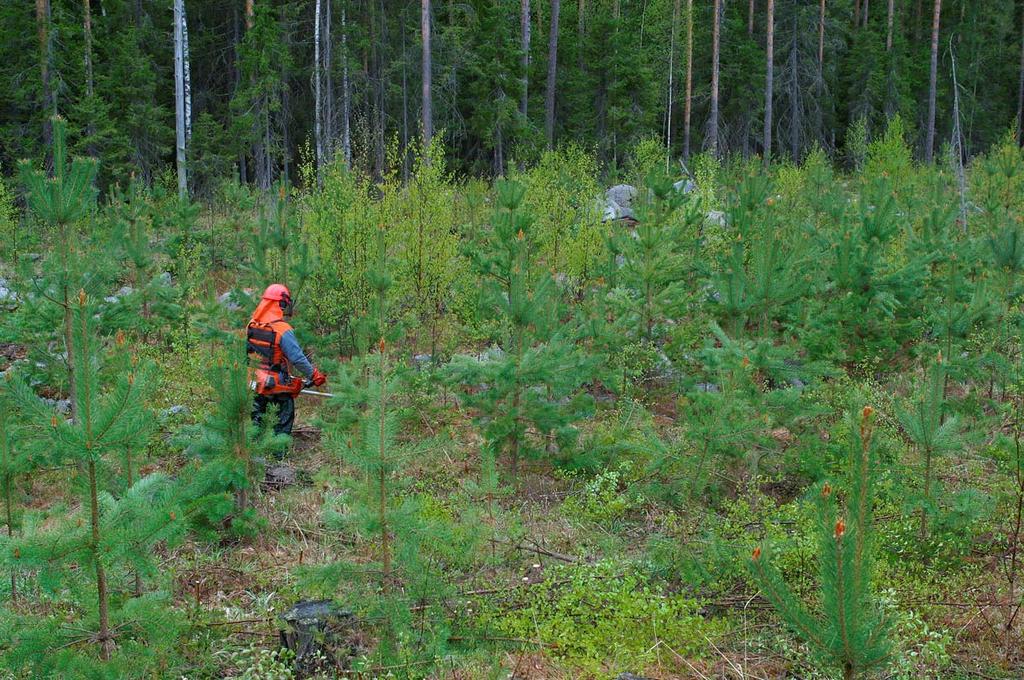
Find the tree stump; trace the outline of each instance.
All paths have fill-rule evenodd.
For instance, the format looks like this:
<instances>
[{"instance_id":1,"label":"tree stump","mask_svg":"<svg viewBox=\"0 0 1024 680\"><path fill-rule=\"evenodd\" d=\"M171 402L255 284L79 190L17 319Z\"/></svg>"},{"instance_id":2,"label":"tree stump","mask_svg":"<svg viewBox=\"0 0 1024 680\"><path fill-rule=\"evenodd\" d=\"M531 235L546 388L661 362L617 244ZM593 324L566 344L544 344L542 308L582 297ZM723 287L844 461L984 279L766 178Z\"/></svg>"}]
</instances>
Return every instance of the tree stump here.
<instances>
[{"instance_id":1,"label":"tree stump","mask_svg":"<svg viewBox=\"0 0 1024 680\"><path fill-rule=\"evenodd\" d=\"M294 652L296 675L301 678L314 673L343 668L356 653L354 630L356 622L352 613L343 609L331 600L299 601L287 612L281 616L283 626L280 632L281 646Z\"/></svg>"}]
</instances>

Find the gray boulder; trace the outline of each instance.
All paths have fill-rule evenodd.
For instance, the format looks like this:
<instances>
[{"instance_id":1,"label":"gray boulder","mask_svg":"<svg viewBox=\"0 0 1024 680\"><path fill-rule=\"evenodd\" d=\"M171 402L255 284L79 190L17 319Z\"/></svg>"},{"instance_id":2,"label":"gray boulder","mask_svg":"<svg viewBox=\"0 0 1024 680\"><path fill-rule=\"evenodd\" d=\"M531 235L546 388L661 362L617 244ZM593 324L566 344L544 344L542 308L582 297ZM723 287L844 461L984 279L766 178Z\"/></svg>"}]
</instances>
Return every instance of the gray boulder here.
<instances>
[{"instance_id":1,"label":"gray boulder","mask_svg":"<svg viewBox=\"0 0 1024 680\"><path fill-rule=\"evenodd\" d=\"M495 361L504 358L505 353L501 348L496 345L493 345L476 356L477 361L484 363L485 362Z\"/></svg>"},{"instance_id":2,"label":"gray boulder","mask_svg":"<svg viewBox=\"0 0 1024 680\"><path fill-rule=\"evenodd\" d=\"M19 302L19 298L16 292L11 289L9 281L6 278L0 277L0 305L7 306L15 306Z\"/></svg>"},{"instance_id":3,"label":"gray boulder","mask_svg":"<svg viewBox=\"0 0 1024 680\"><path fill-rule=\"evenodd\" d=\"M65 415L70 414L71 410L71 403L70 399L63 399L57 400L49 398L43 398L42 401L53 409L58 413Z\"/></svg>"},{"instance_id":4,"label":"gray boulder","mask_svg":"<svg viewBox=\"0 0 1024 680\"><path fill-rule=\"evenodd\" d=\"M711 226L726 227L727 225L727 219L725 214L723 211L711 210L706 213L706 224Z\"/></svg>"},{"instance_id":5,"label":"gray boulder","mask_svg":"<svg viewBox=\"0 0 1024 680\"><path fill-rule=\"evenodd\" d=\"M190 409L184 405L172 405L172 406L162 411L162 416L167 417L186 416L190 414Z\"/></svg>"},{"instance_id":6,"label":"gray boulder","mask_svg":"<svg viewBox=\"0 0 1024 680\"><path fill-rule=\"evenodd\" d=\"M130 286L123 286L112 295L104 298L105 302L112 304L118 303L121 299L130 295L134 289Z\"/></svg>"},{"instance_id":7,"label":"gray boulder","mask_svg":"<svg viewBox=\"0 0 1024 680\"><path fill-rule=\"evenodd\" d=\"M631 185L621 184L610 188L605 192L605 196L602 220L606 222L623 219L636 219L632 206L638 190Z\"/></svg>"},{"instance_id":8,"label":"gray boulder","mask_svg":"<svg viewBox=\"0 0 1024 680\"><path fill-rule=\"evenodd\" d=\"M218 297L218 302L228 310L231 311L237 311L241 309L241 306L236 302L232 291L229 291L222 294Z\"/></svg>"}]
</instances>

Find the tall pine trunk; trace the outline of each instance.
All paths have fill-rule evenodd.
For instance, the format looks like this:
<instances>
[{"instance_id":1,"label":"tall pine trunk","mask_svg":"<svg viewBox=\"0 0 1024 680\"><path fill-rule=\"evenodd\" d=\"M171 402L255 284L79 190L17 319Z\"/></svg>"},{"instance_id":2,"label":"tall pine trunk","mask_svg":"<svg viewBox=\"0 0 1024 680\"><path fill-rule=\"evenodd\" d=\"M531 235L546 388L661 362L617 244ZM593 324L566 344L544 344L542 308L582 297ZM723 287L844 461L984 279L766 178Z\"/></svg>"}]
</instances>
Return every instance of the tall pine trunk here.
<instances>
[{"instance_id":1,"label":"tall pine trunk","mask_svg":"<svg viewBox=\"0 0 1024 680\"><path fill-rule=\"evenodd\" d=\"M35 0L37 36L39 47L39 55L41 79L41 88L43 103L43 141L49 155L52 144L52 130L51 117L56 115L56 109L55 102L51 88L50 73L51 56L49 27L50 23L50 5L49 0Z\"/></svg>"},{"instance_id":2,"label":"tall pine trunk","mask_svg":"<svg viewBox=\"0 0 1024 680\"><path fill-rule=\"evenodd\" d=\"M410 170L409 163L409 129L407 57L408 57L406 34L407 18L404 11L400 23L402 64L401 69L401 90L402 112L401 145L401 159L403 181L408 182Z\"/></svg>"},{"instance_id":3,"label":"tall pine trunk","mask_svg":"<svg viewBox=\"0 0 1024 680\"><path fill-rule=\"evenodd\" d=\"M819 88L823 83L824 44L825 30L826 8L826 0L820 0L819 11L818 34L818 74Z\"/></svg>"},{"instance_id":4,"label":"tall pine trunk","mask_svg":"<svg viewBox=\"0 0 1024 680\"><path fill-rule=\"evenodd\" d=\"M932 25L931 50L928 103L927 132L925 150L925 162L931 163L933 159L936 130L936 102L938 51L942 0L935 0L934 5Z\"/></svg>"},{"instance_id":5,"label":"tall pine trunk","mask_svg":"<svg viewBox=\"0 0 1024 680\"><path fill-rule=\"evenodd\" d=\"M332 23L332 0L324 0L324 16L321 30L322 34L323 90L322 112L325 161L330 162L333 158L336 144L333 103L333 82L332 37L331 33Z\"/></svg>"},{"instance_id":6,"label":"tall pine trunk","mask_svg":"<svg viewBox=\"0 0 1024 680\"><path fill-rule=\"evenodd\" d=\"M747 22L748 37L753 37L754 28L755 0L749 0L748 11L748 24Z\"/></svg>"},{"instance_id":7,"label":"tall pine trunk","mask_svg":"<svg viewBox=\"0 0 1024 680\"><path fill-rule=\"evenodd\" d=\"M582 73L584 66L584 48L586 33L585 28L586 0L578 0L577 7L577 52L578 70Z\"/></svg>"},{"instance_id":8,"label":"tall pine trunk","mask_svg":"<svg viewBox=\"0 0 1024 680\"><path fill-rule=\"evenodd\" d=\"M432 69L431 48L431 5L430 0L421 0L422 65L422 120L424 149L430 145L433 133L432 108L432 97L431 74Z\"/></svg>"},{"instance_id":9,"label":"tall pine trunk","mask_svg":"<svg viewBox=\"0 0 1024 680\"><path fill-rule=\"evenodd\" d=\"M720 44L721 0L713 0L712 48L711 107L709 125L709 144L712 155L718 158L719 154L719 93L720 59Z\"/></svg>"},{"instance_id":10,"label":"tall pine trunk","mask_svg":"<svg viewBox=\"0 0 1024 680\"><path fill-rule=\"evenodd\" d=\"M894 14L895 13L894 0L888 0L887 13L887 28L886 51L891 53L893 42Z\"/></svg>"},{"instance_id":11,"label":"tall pine trunk","mask_svg":"<svg viewBox=\"0 0 1024 680\"><path fill-rule=\"evenodd\" d=\"M550 27L548 51L547 80L545 98L545 129L547 148L552 149L554 145L554 136L556 89L558 45L560 7L560 0L552 0L551 7Z\"/></svg>"},{"instance_id":12,"label":"tall pine trunk","mask_svg":"<svg viewBox=\"0 0 1024 680\"><path fill-rule=\"evenodd\" d=\"M802 113L801 90L799 81L798 18L797 12L792 13L792 23L791 44L789 61L790 71L789 84L790 94L790 151L793 162L798 162L800 158L802 129Z\"/></svg>"},{"instance_id":13,"label":"tall pine trunk","mask_svg":"<svg viewBox=\"0 0 1024 680\"><path fill-rule=\"evenodd\" d=\"M672 152L673 134L673 110L675 83L674 74L676 66L676 51L680 10L680 0L674 0L673 7L670 41L670 51L668 81L668 101L665 130L666 134L666 171L668 168Z\"/></svg>"},{"instance_id":14,"label":"tall pine trunk","mask_svg":"<svg viewBox=\"0 0 1024 680\"><path fill-rule=\"evenodd\" d=\"M923 17L923 0L916 0L914 22L913 39L914 43L920 42Z\"/></svg>"},{"instance_id":15,"label":"tall pine trunk","mask_svg":"<svg viewBox=\"0 0 1024 680\"><path fill-rule=\"evenodd\" d=\"M1018 144L1024 145L1024 12L1022 12L1021 23L1021 51L1019 71L1018 92L1017 125L1017 136Z\"/></svg>"},{"instance_id":16,"label":"tall pine trunk","mask_svg":"<svg viewBox=\"0 0 1024 680\"><path fill-rule=\"evenodd\" d=\"M767 0L766 21L766 69L765 92L765 107L763 141L763 160L765 167L769 166L772 146L772 126L774 79L774 0Z\"/></svg>"},{"instance_id":17,"label":"tall pine trunk","mask_svg":"<svg viewBox=\"0 0 1024 680\"><path fill-rule=\"evenodd\" d=\"M241 82L240 49L242 40L241 33L241 26L238 5L234 3L232 5L232 23L233 33L232 37L233 55L233 88L232 97L236 96L240 88ZM239 182L244 185L248 183L247 159L245 150L241 150L238 155L237 164L238 162Z\"/></svg>"},{"instance_id":18,"label":"tall pine trunk","mask_svg":"<svg viewBox=\"0 0 1024 680\"><path fill-rule=\"evenodd\" d=\"M102 563L99 547L100 543L100 523L98 501L98 486L96 466L95 462L90 460L88 464L88 477L90 500L90 513L91 535L90 550L95 563L95 571L97 590L97 597L99 626L98 639L100 646L101 659L107 662L110 658L113 650L113 640L110 632L109 617L109 598L105 570Z\"/></svg>"},{"instance_id":19,"label":"tall pine trunk","mask_svg":"<svg viewBox=\"0 0 1024 680\"><path fill-rule=\"evenodd\" d=\"M84 64L86 75L86 96L88 100L92 100L94 96L94 80L92 50L92 31L91 0L83 0L83 7ZM86 127L86 133L89 140L87 151L90 156L96 156L96 149L94 143L95 125L91 117Z\"/></svg>"},{"instance_id":20,"label":"tall pine trunk","mask_svg":"<svg viewBox=\"0 0 1024 680\"><path fill-rule=\"evenodd\" d=\"M687 54L686 59L687 65L684 104L684 158L688 160L690 155L691 141L692 88L693 63L693 0L687 0Z\"/></svg>"},{"instance_id":21,"label":"tall pine trunk","mask_svg":"<svg viewBox=\"0 0 1024 680\"><path fill-rule=\"evenodd\" d=\"M528 103L528 80L530 56L530 41L531 37L530 14L530 0L521 0L521 13L520 17L521 39L521 88L520 115L525 119L527 115Z\"/></svg>"},{"instance_id":22,"label":"tall pine trunk","mask_svg":"<svg viewBox=\"0 0 1024 680\"><path fill-rule=\"evenodd\" d=\"M378 179L383 176L385 163L385 113L383 51L386 44L386 16L384 12L383 2L379 5L370 0L370 25L373 32L379 31L371 41L371 54L373 73L372 83L373 145L373 176Z\"/></svg>"}]
</instances>

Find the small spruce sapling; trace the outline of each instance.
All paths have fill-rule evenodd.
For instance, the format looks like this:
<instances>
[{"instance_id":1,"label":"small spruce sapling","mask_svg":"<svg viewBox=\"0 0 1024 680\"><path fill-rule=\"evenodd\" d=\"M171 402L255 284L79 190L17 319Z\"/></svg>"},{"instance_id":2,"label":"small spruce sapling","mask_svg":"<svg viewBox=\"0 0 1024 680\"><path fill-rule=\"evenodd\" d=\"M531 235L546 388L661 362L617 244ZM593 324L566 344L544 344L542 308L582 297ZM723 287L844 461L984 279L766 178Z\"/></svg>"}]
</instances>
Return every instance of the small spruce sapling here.
<instances>
[{"instance_id":1,"label":"small spruce sapling","mask_svg":"<svg viewBox=\"0 0 1024 680\"><path fill-rule=\"evenodd\" d=\"M875 535L872 516L875 484L878 472L876 453L873 443L874 409L866 405L857 418L850 416L849 471L843 509L837 511L837 493L828 482L823 484L817 498L819 522L819 551L818 560L821 594L821 612L815 615L790 589L762 546L755 547L748 563L749 570L762 593L789 627L810 646L814 654L831 667L838 669L845 680L851 680L881 666L889 658L888 623L871 591Z\"/></svg>"},{"instance_id":2,"label":"small spruce sapling","mask_svg":"<svg viewBox=\"0 0 1024 680\"><path fill-rule=\"evenodd\" d=\"M878 354L879 350L893 352L919 330L918 317L922 303L920 292L926 275L925 261L917 257L907 260L892 259L893 243L900 233L900 221L890 185L880 179L860 195L853 211L843 207L838 229L823 231L820 236L820 247L824 254L826 279L822 307L809 325L811 331L833 337L843 343L846 355L842 359L857 359Z\"/></svg>"},{"instance_id":3,"label":"small spruce sapling","mask_svg":"<svg viewBox=\"0 0 1024 680\"><path fill-rule=\"evenodd\" d=\"M496 455L507 451L515 478L520 459L543 448L539 441L545 441L550 451L552 441L564 450L575 441L578 432L572 424L592 412L592 400L589 395L579 394L579 386L590 377L591 367L573 341L575 331L570 323L560 323L561 315L551 311L560 304L551 273L536 268L527 234L533 220L522 211L524 188L515 182L498 182L498 204L489 241L474 257L474 266L485 281L490 307L501 326L498 348L481 358L465 356L455 357L447 369L452 381L465 386L485 386L466 396L466 402L480 410L476 421L483 426L486 443Z\"/></svg>"},{"instance_id":4,"label":"small spruce sapling","mask_svg":"<svg viewBox=\"0 0 1024 680\"><path fill-rule=\"evenodd\" d=\"M755 480L759 473L760 462L773 448L772 432L785 432L787 438L800 422L813 414L800 397L801 391L794 383L820 376L824 369L814 362L799 363L785 346L777 346L769 337L756 340L737 340L728 336L716 323L711 322L711 336L698 356L701 365L700 382L695 382L687 392L681 413L697 463L690 478L694 492L702 492L708 485L707 473L710 464L718 468L718 461L727 461L734 469L742 462ZM738 475L733 481L734 486L740 486Z\"/></svg>"}]
</instances>

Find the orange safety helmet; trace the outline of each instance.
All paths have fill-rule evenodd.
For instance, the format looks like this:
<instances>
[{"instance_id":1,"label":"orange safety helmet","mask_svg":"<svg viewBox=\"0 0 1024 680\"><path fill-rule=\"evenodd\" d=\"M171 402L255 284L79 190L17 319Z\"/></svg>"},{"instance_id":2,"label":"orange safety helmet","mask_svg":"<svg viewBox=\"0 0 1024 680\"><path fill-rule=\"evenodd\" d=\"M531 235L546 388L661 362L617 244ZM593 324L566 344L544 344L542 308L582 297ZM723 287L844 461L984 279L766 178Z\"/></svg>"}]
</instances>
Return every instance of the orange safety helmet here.
<instances>
[{"instance_id":1,"label":"orange safety helmet","mask_svg":"<svg viewBox=\"0 0 1024 680\"><path fill-rule=\"evenodd\" d=\"M291 316L292 308L292 299L289 289L284 285L279 283L275 283L268 286L265 290L262 297L263 301L277 301L285 316Z\"/></svg>"},{"instance_id":2,"label":"orange safety helmet","mask_svg":"<svg viewBox=\"0 0 1024 680\"><path fill-rule=\"evenodd\" d=\"M281 301L283 300L290 301L291 297L290 291L284 284L274 283L267 287L263 294L262 299L267 300Z\"/></svg>"}]
</instances>

